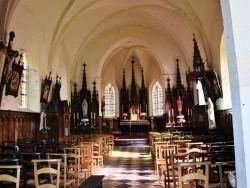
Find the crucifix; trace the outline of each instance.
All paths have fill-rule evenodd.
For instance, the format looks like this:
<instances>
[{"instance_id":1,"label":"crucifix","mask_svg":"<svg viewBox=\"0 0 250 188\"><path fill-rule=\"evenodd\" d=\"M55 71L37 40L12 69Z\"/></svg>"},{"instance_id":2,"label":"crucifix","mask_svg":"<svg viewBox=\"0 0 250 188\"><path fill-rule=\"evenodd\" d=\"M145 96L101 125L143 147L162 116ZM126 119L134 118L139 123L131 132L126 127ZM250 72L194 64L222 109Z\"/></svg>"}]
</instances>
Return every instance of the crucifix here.
<instances>
[{"instance_id":1,"label":"crucifix","mask_svg":"<svg viewBox=\"0 0 250 188\"><path fill-rule=\"evenodd\" d=\"M19 56L19 52L12 49L13 42L14 36L15 38L15 34L12 30L9 34L9 39L8 46L4 46L6 45L2 42L0 44L0 51L4 53L1 54L5 55L4 66L3 66L1 82L0 87L0 106L1 104L4 87L7 83L12 74L12 67L13 63L15 60L15 58Z\"/></svg>"}]
</instances>

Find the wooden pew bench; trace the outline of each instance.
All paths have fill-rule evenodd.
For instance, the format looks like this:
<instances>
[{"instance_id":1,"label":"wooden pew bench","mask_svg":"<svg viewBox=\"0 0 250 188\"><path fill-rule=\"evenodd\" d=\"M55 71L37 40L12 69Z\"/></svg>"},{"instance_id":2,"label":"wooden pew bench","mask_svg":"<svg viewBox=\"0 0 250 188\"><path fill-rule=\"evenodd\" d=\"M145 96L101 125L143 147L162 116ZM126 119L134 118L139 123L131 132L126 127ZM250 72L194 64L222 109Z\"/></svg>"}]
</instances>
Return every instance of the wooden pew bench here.
<instances>
[{"instance_id":1,"label":"wooden pew bench","mask_svg":"<svg viewBox=\"0 0 250 188\"><path fill-rule=\"evenodd\" d=\"M102 185L102 180L104 177L104 175L91 175L90 177L85 180L82 184L77 187L80 188L100 188L104 187Z\"/></svg>"}]
</instances>

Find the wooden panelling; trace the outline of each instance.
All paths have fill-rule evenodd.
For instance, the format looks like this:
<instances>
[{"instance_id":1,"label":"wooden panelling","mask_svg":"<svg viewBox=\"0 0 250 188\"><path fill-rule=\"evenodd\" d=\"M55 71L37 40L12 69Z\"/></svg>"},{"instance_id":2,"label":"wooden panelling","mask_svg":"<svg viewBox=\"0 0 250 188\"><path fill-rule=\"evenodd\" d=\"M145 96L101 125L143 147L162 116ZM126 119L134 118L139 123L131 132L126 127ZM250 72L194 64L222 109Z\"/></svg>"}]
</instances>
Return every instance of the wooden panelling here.
<instances>
[{"instance_id":1,"label":"wooden panelling","mask_svg":"<svg viewBox=\"0 0 250 188\"><path fill-rule=\"evenodd\" d=\"M233 137L233 126L232 113L232 109L228 109L226 110L219 110L215 112L216 120L217 129L221 130L220 131L220 134L223 136Z\"/></svg>"},{"instance_id":2,"label":"wooden panelling","mask_svg":"<svg viewBox=\"0 0 250 188\"><path fill-rule=\"evenodd\" d=\"M16 143L18 139L22 139L31 138L35 139L36 132L38 128L39 124L39 113L20 112L14 111L0 110L0 146L2 143L2 141L16 141Z\"/></svg>"}]
</instances>

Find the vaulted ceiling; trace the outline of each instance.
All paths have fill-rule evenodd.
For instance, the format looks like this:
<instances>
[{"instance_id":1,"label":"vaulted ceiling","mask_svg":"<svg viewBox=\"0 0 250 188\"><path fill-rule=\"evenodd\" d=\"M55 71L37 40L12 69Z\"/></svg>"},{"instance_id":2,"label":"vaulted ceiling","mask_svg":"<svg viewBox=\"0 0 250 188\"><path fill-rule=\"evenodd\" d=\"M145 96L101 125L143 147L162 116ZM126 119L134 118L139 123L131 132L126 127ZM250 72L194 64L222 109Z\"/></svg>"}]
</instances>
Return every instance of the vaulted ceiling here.
<instances>
[{"instance_id":1,"label":"vaulted ceiling","mask_svg":"<svg viewBox=\"0 0 250 188\"><path fill-rule=\"evenodd\" d=\"M150 80L160 80L163 75L171 75L176 73L176 66L175 61L177 57L180 59L180 68L183 73L192 67L193 53L193 34L195 34L202 57L207 65L215 66L219 61L221 36L223 32L221 9L219 0L199 1L201 0L52 0L16 0L11 3L1 0L2 5L8 5L9 17L5 18L8 25L7 31L15 31L16 35L14 42L15 48L24 48L31 68L35 71L39 72L39 77L34 76L35 80L41 80L51 69L56 74L62 75L62 81L69 83L70 79L81 85L83 63L87 63L87 75L90 82L94 79L101 79L103 83L114 81L119 86L122 81L122 70L130 71L130 66L131 57L135 56L136 66L138 73L142 67L145 73L146 80L146 84L150 84ZM68 94L70 89L66 88Z\"/></svg>"}]
</instances>

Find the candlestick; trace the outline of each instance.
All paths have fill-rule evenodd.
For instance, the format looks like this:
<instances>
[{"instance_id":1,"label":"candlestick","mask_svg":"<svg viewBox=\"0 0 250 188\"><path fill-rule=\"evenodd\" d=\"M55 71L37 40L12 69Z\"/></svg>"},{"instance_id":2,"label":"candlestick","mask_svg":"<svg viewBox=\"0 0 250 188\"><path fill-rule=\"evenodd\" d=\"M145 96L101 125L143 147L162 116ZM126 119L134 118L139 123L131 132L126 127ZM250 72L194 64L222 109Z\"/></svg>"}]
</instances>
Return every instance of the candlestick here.
<instances>
[{"instance_id":1,"label":"candlestick","mask_svg":"<svg viewBox=\"0 0 250 188\"><path fill-rule=\"evenodd\" d=\"M169 115L168 123L170 123L171 119L171 114L169 109L168 111L168 117Z\"/></svg>"}]
</instances>

